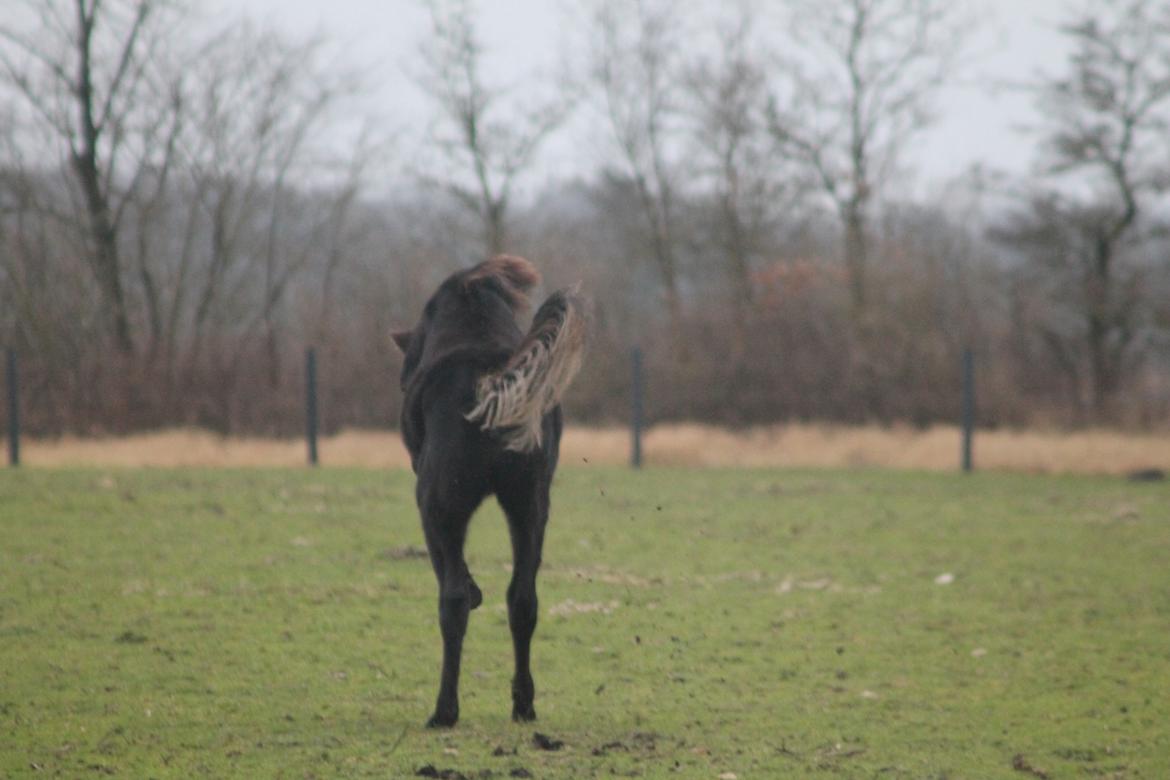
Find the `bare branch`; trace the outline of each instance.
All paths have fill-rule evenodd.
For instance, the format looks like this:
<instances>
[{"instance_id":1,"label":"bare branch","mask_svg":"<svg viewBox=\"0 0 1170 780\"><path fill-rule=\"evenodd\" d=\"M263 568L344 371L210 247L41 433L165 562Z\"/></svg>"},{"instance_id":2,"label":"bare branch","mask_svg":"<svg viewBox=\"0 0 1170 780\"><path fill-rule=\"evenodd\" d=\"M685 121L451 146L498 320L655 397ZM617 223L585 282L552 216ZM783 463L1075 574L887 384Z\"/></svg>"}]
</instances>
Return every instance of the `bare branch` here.
<instances>
[{"instance_id":1,"label":"bare branch","mask_svg":"<svg viewBox=\"0 0 1170 780\"><path fill-rule=\"evenodd\" d=\"M769 114L769 126L780 153L807 166L842 219L845 236L845 256L855 316L865 308L871 204L911 138L930 123L930 105L939 88L953 76L971 29L962 5L943 0L791 0L791 22L799 54L782 61L790 80L777 85Z\"/></svg>"},{"instance_id":2,"label":"bare branch","mask_svg":"<svg viewBox=\"0 0 1170 780\"><path fill-rule=\"evenodd\" d=\"M507 213L512 192L518 180L531 168L536 156L548 137L563 125L571 108L571 101L562 95L543 100L527 110L503 88L486 85L480 72L485 50L478 36L471 7L466 0L429 0L425 4L430 14L431 32L419 47L421 68L412 76L434 104L435 117L430 148L439 154L428 170L416 171L416 176L425 183L436 184L482 223L486 253L494 254L505 250Z\"/></svg>"}]
</instances>

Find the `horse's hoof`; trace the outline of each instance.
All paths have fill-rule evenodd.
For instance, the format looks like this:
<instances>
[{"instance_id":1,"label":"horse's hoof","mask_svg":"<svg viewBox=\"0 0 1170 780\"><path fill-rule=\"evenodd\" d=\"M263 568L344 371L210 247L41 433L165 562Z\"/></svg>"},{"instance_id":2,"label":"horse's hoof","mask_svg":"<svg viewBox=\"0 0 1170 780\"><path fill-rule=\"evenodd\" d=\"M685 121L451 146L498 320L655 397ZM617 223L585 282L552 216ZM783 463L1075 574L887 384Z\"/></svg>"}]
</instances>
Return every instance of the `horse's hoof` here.
<instances>
[{"instance_id":1,"label":"horse's hoof","mask_svg":"<svg viewBox=\"0 0 1170 780\"><path fill-rule=\"evenodd\" d=\"M437 712L428 719L425 725L427 729L437 729L452 728L456 723L458 719L458 714L444 714Z\"/></svg>"},{"instance_id":2,"label":"horse's hoof","mask_svg":"<svg viewBox=\"0 0 1170 780\"><path fill-rule=\"evenodd\" d=\"M533 705L530 704L526 707L513 706L512 719L515 722L531 722L536 720L536 714Z\"/></svg>"}]
</instances>

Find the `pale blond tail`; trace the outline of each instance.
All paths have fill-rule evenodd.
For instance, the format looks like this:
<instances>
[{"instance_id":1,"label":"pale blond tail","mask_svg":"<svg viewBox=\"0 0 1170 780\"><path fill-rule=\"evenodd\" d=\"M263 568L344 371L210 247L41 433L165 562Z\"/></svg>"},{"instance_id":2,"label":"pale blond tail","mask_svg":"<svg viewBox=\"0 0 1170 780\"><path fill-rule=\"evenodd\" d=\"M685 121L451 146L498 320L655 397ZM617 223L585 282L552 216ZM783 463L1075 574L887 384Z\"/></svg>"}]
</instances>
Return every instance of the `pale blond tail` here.
<instances>
[{"instance_id":1,"label":"pale blond tail","mask_svg":"<svg viewBox=\"0 0 1170 780\"><path fill-rule=\"evenodd\" d=\"M498 371L481 377L476 387L476 406L465 415L469 421L480 422L482 430L498 430L506 449L526 453L540 446L542 439L542 419L557 404L581 366L585 346L586 322L584 304L576 288L556 291L542 305L534 317L531 329L510 360Z\"/></svg>"}]
</instances>

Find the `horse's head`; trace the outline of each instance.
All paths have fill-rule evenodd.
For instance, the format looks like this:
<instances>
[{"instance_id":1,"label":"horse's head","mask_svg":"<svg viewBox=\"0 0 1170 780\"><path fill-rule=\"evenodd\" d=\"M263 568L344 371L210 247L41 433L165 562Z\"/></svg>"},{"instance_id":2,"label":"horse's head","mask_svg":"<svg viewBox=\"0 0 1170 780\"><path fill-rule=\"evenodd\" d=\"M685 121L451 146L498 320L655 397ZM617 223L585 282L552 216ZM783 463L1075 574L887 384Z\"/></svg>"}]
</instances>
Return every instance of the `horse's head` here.
<instances>
[{"instance_id":1,"label":"horse's head","mask_svg":"<svg viewBox=\"0 0 1170 780\"><path fill-rule=\"evenodd\" d=\"M504 321L514 326L514 316L529 305L528 293L541 279L539 272L528 260L515 256L499 255L470 268L454 273L445 280L427 302L420 320L413 328L392 333L392 339L404 356L402 382L404 387L422 360L429 336L437 327L474 336Z\"/></svg>"}]
</instances>

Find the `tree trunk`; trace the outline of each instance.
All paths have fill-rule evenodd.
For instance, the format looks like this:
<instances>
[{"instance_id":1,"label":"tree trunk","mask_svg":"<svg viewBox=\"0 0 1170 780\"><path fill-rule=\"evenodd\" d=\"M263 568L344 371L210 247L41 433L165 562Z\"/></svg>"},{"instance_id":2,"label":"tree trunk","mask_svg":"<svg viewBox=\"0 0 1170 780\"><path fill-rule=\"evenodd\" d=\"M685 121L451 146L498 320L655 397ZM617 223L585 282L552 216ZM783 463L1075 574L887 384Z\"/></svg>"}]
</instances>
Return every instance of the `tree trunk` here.
<instances>
[{"instance_id":1,"label":"tree trunk","mask_svg":"<svg viewBox=\"0 0 1170 780\"><path fill-rule=\"evenodd\" d=\"M493 257L506 251L506 241L505 218L506 206L502 201L490 199L485 205L487 210L485 224L487 235L487 246L489 253L488 257Z\"/></svg>"},{"instance_id":2,"label":"tree trunk","mask_svg":"<svg viewBox=\"0 0 1170 780\"><path fill-rule=\"evenodd\" d=\"M112 217L108 195L102 188L98 159L98 143L101 132L95 116L91 56L91 43L95 20L79 5L79 36L77 42L79 58L75 95L80 135L80 149L75 149L72 156L73 169L78 178L85 199L93 248L91 263L103 297L116 347L122 353L128 355L134 351L122 285L116 226Z\"/></svg>"},{"instance_id":3,"label":"tree trunk","mask_svg":"<svg viewBox=\"0 0 1170 780\"><path fill-rule=\"evenodd\" d=\"M1092 419L1098 423L1104 421L1109 411L1110 402L1117 385L1117 372L1114 367L1116 363L1109 342L1111 328L1109 311L1112 303L1112 264L1113 246L1111 241L1103 238L1098 241L1088 279L1086 294L1086 335L1090 364L1090 380L1089 397Z\"/></svg>"},{"instance_id":4,"label":"tree trunk","mask_svg":"<svg viewBox=\"0 0 1170 780\"><path fill-rule=\"evenodd\" d=\"M867 262L868 246L864 210L864 204L854 199L846 205L844 218L845 238L845 263L850 295L851 312L855 320L860 320L867 306Z\"/></svg>"},{"instance_id":5,"label":"tree trunk","mask_svg":"<svg viewBox=\"0 0 1170 780\"><path fill-rule=\"evenodd\" d=\"M733 290L732 311L733 338L731 358L737 370L741 368L747 353L747 329L748 317L753 301L754 293L752 285L748 245L745 228L731 198L724 198L724 218L728 232L726 247L726 256Z\"/></svg>"},{"instance_id":6,"label":"tree trunk","mask_svg":"<svg viewBox=\"0 0 1170 780\"><path fill-rule=\"evenodd\" d=\"M667 310L672 343L676 356L680 359L685 359L688 353L686 341L682 332L682 305L678 287L676 261L668 230L663 219L652 211L649 215L651 222L651 237L653 253L662 283Z\"/></svg>"},{"instance_id":7,"label":"tree trunk","mask_svg":"<svg viewBox=\"0 0 1170 780\"><path fill-rule=\"evenodd\" d=\"M91 264L103 296L107 315L116 347L122 354L132 354L133 347L122 282L116 230L111 219L108 202L100 187L95 153L92 147L73 157L74 169L82 186L88 212L90 237L93 244Z\"/></svg>"}]
</instances>

